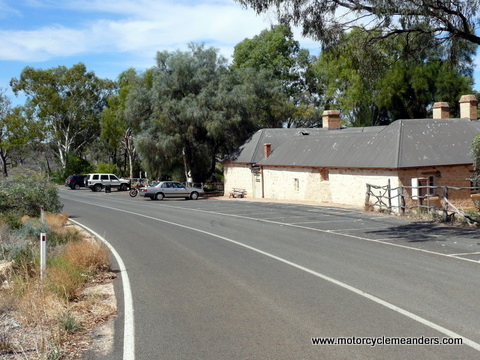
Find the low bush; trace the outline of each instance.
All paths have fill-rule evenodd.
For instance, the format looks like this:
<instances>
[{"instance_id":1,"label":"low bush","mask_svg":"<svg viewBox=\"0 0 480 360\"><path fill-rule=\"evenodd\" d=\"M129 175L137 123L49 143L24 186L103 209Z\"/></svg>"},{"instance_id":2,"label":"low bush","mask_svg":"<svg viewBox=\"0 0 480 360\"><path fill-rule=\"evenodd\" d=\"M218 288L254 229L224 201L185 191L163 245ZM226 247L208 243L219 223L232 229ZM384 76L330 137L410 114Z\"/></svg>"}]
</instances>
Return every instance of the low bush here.
<instances>
[{"instance_id":1,"label":"low bush","mask_svg":"<svg viewBox=\"0 0 480 360\"><path fill-rule=\"evenodd\" d=\"M81 326L80 322L76 319L75 315L70 311L66 311L58 318L58 323L60 330L70 332L76 332L81 330Z\"/></svg>"},{"instance_id":2,"label":"low bush","mask_svg":"<svg viewBox=\"0 0 480 360\"><path fill-rule=\"evenodd\" d=\"M99 173L112 173L116 174L117 172L117 165L109 163L98 162L96 166L95 171Z\"/></svg>"},{"instance_id":3,"label":"low bush","mask_svg":"<svg viewBox=\"0 0 480 360\"><path fill-rule=\"evenodd\" d=\"M64 206L59 199L57 186L38 174L34 173L33 174L23 175L0 181L0 211L8 218L20 218L25 215L36 217L40 215L42 205L47 211L54 213L59 213Z\"/></svg>"}]
</instances>

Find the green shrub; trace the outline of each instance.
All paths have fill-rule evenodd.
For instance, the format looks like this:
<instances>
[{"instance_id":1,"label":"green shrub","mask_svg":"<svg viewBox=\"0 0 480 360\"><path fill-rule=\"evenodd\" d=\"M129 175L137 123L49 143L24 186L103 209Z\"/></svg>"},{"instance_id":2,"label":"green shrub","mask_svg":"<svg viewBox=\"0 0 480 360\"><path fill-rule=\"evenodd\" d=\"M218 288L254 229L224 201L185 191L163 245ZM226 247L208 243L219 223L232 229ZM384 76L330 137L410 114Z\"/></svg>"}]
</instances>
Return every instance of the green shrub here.
<instances>
[{"instance_id":1,"label":"green shrub","mask_svg":"<svg viewBox=\"0 0 480 360\"><path fill-rule=\"evenodd\" d=\"M50 173L50 181L56 184L63 184L65 181L68 175L66 177L64 171L60 170L58 171L57 171Z\"/></svg>"},{"instance_id":2,"label":"green shrub","mask_svg":"<svg viewBox=\"0 0 480 360\"><path fill-rule=\"evenodd\" d=\"M30 242L27 237L23 236L18 236L15 230L13 233L11 229L8 225L3 224L0 228L0 260L4 260L20 262L30 261L32 258L32 249L30 249ZM27 259L22 260L23 256Z\"/></svg>"},{"instance_id":3,"label":"green shrub","mask_svg":"<svg viewBox=\"0 0 480 360\"><path fill-rule=\"evenodd\" d=\"M46 234L50 232L50 228L47 224L43 224L39 219L33 218L26 221L15 231L15 235L19 237L32 238L38 238L42 232Z\"/></svg>"},{"instance_id":4,"label":"green shrub","mask_svg":"<svg viewBox=\"0 0 480 360\"><path fill-rule=\"evenodd\" d=\"M60 212L63 207L59 199L57 186L38 174L28 174L0 181L0 211L14 217L16 216L20 217L26 215L33 217L40 217L40 206L44 206L45 210L54 213Z\"/></svg>"},{"instance_id":5,"label":"green shrub","mask_svg":"<svg viewBox=\"0 0 480 360\"><path fill-rule=\"evenodd\" d=\"M67 157L67 161L64 173L64 181L68 176L76 174L86 174L92 172L94 169L93 165L91 164L86 160L78 157L74 155L68 155Z\"/></svg>"},{"instance_id":6,"label":"green shrub","mask_svg":"<svg viewBox=\"0 0 480 360\"><path fill-rule=\"evenodd\" d=\"M77 319L75 317L70 311L67 311L62 314L58 320L58 324L61 330L63 330L69 332L76 332L81 330L81 326Z\"/></svg>"},{"instance_id":7,"label":"green shrub","mask_svg":"<svg viewBox=\"0 0 480 360\"><path fill-rule=\"evenodd\" d=\"M96 172L101 173L114 173L114 175L117 171L117 166L114 164L108 163L98 162L96 168Z\"/></svg>"},{"instance_id":8,"label":"green shrub","mask_svg":"<svg viewBox=\"0 0 480 360\"><path fill-rule=\"evenodd\" d=\"M80 240L82 236L80 232L76 231L73 231L59 232L52 231L47 234L47 244L50 246L55 246L67 244L67 243Z\"/></svg>"},{"instance_id":9,"label":"green shrub","mask_svg":"<svg viewBox=\"0 0 480 360\"><path fill-rule=\"evenodd\" d=\"M19 214L13 209L5 210L4 208L4 213L1 215L4 222L12 229L19 229L22 225L20 214Z\"/></svg>"},{"instance_id":10,"label":"green shrub","mask_svg":"<svg viewBox=\"0 0 480 360\"><path fill-rule=\"evenodd\" d=\"M1 243L1 257L4 259L9 261L22 262L22 259L25 259L24 262L28 262L33 258L32 251L29 246L29 242L25 240L22 241L9 243L7 244Z\"/></svg>"}]
</instances>

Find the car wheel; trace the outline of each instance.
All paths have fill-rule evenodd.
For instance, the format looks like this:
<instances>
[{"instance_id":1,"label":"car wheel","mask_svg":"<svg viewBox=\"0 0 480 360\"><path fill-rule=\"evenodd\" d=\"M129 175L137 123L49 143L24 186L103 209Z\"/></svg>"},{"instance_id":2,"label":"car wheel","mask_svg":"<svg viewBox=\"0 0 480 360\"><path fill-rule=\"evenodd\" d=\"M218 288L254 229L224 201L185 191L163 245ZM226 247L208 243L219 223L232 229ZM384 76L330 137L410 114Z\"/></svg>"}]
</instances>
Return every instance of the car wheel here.
<instances>
[{"instance_id":1,"label":"car wheel","mask_svg":"<svg viewBox=\"0 0 480 360\"><path fill-rule=\"evenodd\" d=\"M80 189L80 185L79 184L75 184L74 187L75 190L79 190Z\"/></svg>"},{"instance_id":2,"label":"car wheel","mask_svg":"<svg viewBox=\"0 0 480 360\"><path fill-rule=\"evenodd\" d=\"M196 192L192 192L190 196L190 199L195 200L197 200L199 196L200 195Z\"/></svg>"},{"instance_id":3,"label":"car wheel","mask_svg":"<svg viewBox=\"0 0 480 360\"><path fill-rule=\"evenodd\" d=\"M96 184L94 187L94 191L99 192L102 190L102 185L100 184Z\"/></svg>"},{"instance_id":4,"label":"car wheel","mask_svg":"<svg viewBox=\"0 0 480 360\"><path fill-rule=\"evenodd\" d=\"M126 191L127 189L127 185L125 184L121 184L118 190L119 191Z\"/></svg>"},{"instance_id":5,"label":"car wheel","mask_svg":"<svg viewBox=\"0 0 480 360\"><path fill-rule=\"evenodd\" d=\"M162 193L157 193L156 195L155 193L154 199L157 200L163 200L164 196L164 194Z\"/></svg>"}]
</instances>

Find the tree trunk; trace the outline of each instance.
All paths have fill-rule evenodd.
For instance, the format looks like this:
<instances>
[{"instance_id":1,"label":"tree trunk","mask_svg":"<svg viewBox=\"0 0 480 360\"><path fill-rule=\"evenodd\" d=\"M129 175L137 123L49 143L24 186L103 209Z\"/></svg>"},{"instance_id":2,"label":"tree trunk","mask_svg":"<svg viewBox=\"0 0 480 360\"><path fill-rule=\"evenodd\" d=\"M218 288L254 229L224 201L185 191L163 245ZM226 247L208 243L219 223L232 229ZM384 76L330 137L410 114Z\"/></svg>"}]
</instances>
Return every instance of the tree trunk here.
<instances>
[{"instance_id":1,"label":"tree trunk","mask_svg":"<svg viewBox=\"0 0 480 360\"><path fill-rule=\"evenodd\" d=\"M0 160L2 163L2 170L4 177L8 177L7 162L7 152L3 150L5 149L0 148Z\"/></svg>"}]
</instances>

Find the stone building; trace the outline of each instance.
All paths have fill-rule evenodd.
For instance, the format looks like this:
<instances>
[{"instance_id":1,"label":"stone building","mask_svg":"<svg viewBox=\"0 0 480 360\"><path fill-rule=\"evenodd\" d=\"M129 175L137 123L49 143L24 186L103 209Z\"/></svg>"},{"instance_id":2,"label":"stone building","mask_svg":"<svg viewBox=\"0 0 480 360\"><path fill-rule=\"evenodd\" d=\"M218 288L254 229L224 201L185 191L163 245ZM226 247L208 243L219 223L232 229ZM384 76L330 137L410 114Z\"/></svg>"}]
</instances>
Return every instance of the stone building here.
<instances>
[{"instance_id":1,"label":"stone building","mask_svg":"<svg viewBox=\"0 0 480 360\"><path fill-rule=\"evenodd\" d=\"M477 101L474 95L465 95L460 100L460 118L450 118L448 104L436 103L433 108L433 119L398 120L387 126L340 129L339 111L325 111L323 115L323 129L263 129L254 134L246 143L224 161L225 191L235 187L246 189L248 197L259 198L306 200L347 204L362 207L365 201L366 184L384 186L389 183L392 188L403 186L414 187L409 190L414 198L418 191L416 187L425 185L461 187L471 187L469 178L473 170L470 147L473 136L480 133L480 123L477 119ZM470 190L462 190L448 195L450 200L465 208L473 206Z\"/></svg>"}]
</instances>

